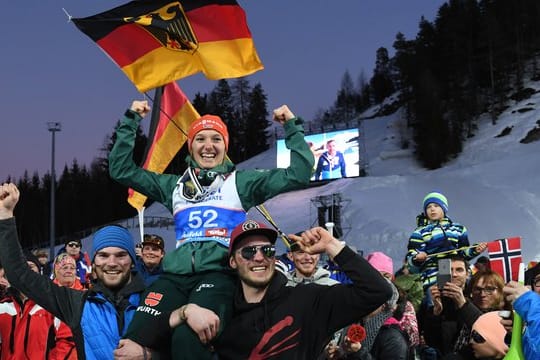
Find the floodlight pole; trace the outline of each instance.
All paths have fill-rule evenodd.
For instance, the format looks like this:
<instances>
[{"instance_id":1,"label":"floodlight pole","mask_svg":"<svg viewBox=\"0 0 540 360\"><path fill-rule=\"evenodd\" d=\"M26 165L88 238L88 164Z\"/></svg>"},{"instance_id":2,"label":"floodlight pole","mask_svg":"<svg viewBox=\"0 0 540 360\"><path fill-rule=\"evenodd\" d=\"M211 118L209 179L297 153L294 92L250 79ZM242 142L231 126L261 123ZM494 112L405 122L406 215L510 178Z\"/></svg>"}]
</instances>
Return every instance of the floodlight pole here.
<instances>
[{"instance_id":1,"label":"floodlight pole","mask_svg":"<svg viewBox=\"0 0 540 360\"><path fill-rule=\"evenodd\" d=\"M50 253L49 258L51 262L54 259L55 235L55 189L56 185L55 178L55 133L61 130L61 122L47 122L48 130L49 132L50 130L52 137L51 168L50 181Z\"/></svg>"}]
</instances>

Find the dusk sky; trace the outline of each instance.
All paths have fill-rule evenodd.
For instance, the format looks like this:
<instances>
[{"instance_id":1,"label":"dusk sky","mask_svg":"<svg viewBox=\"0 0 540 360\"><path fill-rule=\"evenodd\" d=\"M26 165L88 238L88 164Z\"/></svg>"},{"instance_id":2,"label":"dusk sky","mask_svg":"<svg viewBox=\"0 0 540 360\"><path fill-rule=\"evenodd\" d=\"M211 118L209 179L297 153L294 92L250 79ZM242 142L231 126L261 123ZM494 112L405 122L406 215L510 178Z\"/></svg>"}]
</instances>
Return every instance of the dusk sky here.
<instances>
[{"instance_id":1,"label":"dusk sky","mask_svg":"<svg viewBox=\"0 0 540 360\"><path fill-rule=\"evenodd\" d=\"M88 38L68 21L62 7L74 17L86 17L125 3L124 1L77 0L49 0L28 2L7 2L0 28L3 48L0 60L2 120L0 150L4 160L0 170L0 180L5 180L10 175L17 179L27 170L31 176L36 170L41 177L51 169L51 134L47 129L47 122L62 122L62 130L56 134L56 171L59 176L65 164L70 165L76 158L80 165L89 165L114 129L115 123L135 98L142 99L141 95L116 65ZM319 108L326 108L333 103L344 72L348 70L356 82L362 70L369 79L373 70L377 48L384 46L393 54L392 46L397 32L401 31L409 39L415 38L421 16L433 20L442 1L422 0L342 0L338 1L304 0L289 1L279 0L245 0L238 3L244 8L256 47L265 69L247 78L251 84L261 83L268 96L269 111L286 102L294 113L310 120ZM209 92L216 83L197 75L178 82L191 100L196 92Z\"/></svg>"}]
</instances>

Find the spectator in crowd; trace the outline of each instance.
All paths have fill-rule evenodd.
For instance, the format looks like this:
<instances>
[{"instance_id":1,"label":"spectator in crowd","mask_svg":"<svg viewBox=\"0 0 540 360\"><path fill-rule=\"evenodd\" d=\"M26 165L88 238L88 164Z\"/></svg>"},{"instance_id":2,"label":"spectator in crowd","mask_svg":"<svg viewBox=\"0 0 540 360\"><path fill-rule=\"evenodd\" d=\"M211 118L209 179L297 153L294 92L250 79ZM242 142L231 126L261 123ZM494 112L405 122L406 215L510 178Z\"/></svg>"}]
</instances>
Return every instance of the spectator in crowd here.
<instances>
[{"instance_id":1,"label":"spectator in crowd","mask_svg":"<svg viewBox=\"0 0 540 360\"><path fill-rule=\"evenodd\" d=\"M531 287L532 291L533 291L540 294L540 263L537 263L525 272L525 284Z\"/></svg>"},{"instance_id":2,"label":"spectator in crowd","mask_svg":"<svg viewBox=\"0 0 540 360\"><path fill-rule=\"evenodd\" d=\"M9 285L5 278L2 277L2 282L7 288L7 293L0 303L0 321L1 359L45 359L48 352L48 347L49 335L53 327L53 316L32 300L27 297L24 293ZM24 257L20 257L20 261L26 267L38 277L40 264L34 255L27 253L25 257L26 262L23 261ZM2 254L5 248L2 246Z\"/></svg>"},{"instance_id":3,"label":"spectator in crowd","mask_svg":"<svg viewBox=\"0 0 540 360\"><path fill-rule=\"evenodd\" d=\"M337 145L335 140L331 139L326 142L326 147L327 151L322 154L318 159L317 166L315 172L315 180L322 180L333 179L342 177L346 177L346 166L343 154L337 150Z\"/></svg>"},{"instance_id":4,"label":"spectator in crowd","mask_svg":"<svg viewBox=\"0 0 540 360\"><path fill-rule=\"evenodd\" d=\"M77 356L73 334L68 325L57 318L54 319L55 335L55 346L51 351L49 357L50 360L76 360ZM80 282L76 274L76 262L68 253L60 253L55 259L53 263L53 282L60 286L65 286L77 290L84 291L85 289Z\"/></svg>"},{"instance_id":5,"label":"spectator in crowd","mask_svg":"<svg viewBox=\"0 0 540 360\"><path fill-rule=\"evenodd\" d=\"M393 276L393 262L391 258L382 252L374 252L367 255L367 261L386 278L392 287L393 291L393 297L377 310L364 319L364 323L366 330L366 338L362 341L360 350L357 355L361 359L369 359L372 357L376 359L382 359L390 357L397 359L407 359L410 348L412 352L419 342L418 328L413 306L407 300L404 292L400 295L399 291L392 282Z\"/></svg>"},{"instance_id":6,"label":"spectator in crowd","mask_svg":"<svg viewBox=\"0 0 540 360\"><path fill-rule=\"evenodd\" d=\"M458 319L458 329L459 333L453 348L453 353L458 354L465 358L471 358L473 349L470 345L470 336L473 323L484 313L495 311L502 310L504 306L502 291L504 285L502 277L497 273L491 270L485 270L487 271L477 272L472 278L469 285L471 290L471 295L470 299L465 297L462 290L450 283L446 284L441 293L443 297L448 297L454 301L456 312Z\"/></svg>"},{"instance_id":7,"label":"spectator in crowd","mask_svg":"<svg viewBox=\"0 0 540 360\"><path fill-rule=\"evenodd\" d=\"M307 253L319 253L326 252L349 276L354 282L349 286L340 284L329 286L314 284L307 284L294 287L286 287L287 279L281 272L275 270L275 244L278 233L253 220L247 220L236 227L232 232L229 254L229 264L238 274L240 281L235 294L235 315L214 344L220 359L224 360L231 359L265 358L272 354L272 359L315 359L322 351L326 341L337 330L360 319L377 308L391 296L391 290L387 281L363 259L321 227L317 227L306 231L301 236L289 235ZM173 327L185 322L191 327L198 317L199 308L190 303L172 312L168 324ZM214 329L200 337L203 342L209 342L216 333Z\"/></svg>"},{"instance_id":8,"label":"spectator in crowd","mask_svg":"<svg viewBox=\"0 0 540 360\"><path fill-rule=\"evenodd\" d=\"M60 253L55 259L53 265L53 272L52 277L54 283L59 285L69 287L78 290L83 290L84 288L81 283L79 279L76 275L76 261L69 254L65 253Z\"/></svg>"},{"instance_id":9,"label":"spectator in crowd","mask_svg":"<svg viewBox=\"0 0 540 360\"><path fill-rule=\"evenodd\" d=\"M52 270L51 262L49 260L49 254L47 250L45 249L38 249L34 254L38 260L41 266L41 272L43 275L48 277L51 276Z\"/></svg>"},{"instance_id":10,"label":"spectator in crowd","mask_svg":"<svg viewBox=\"0 0 540 360\"><path fill-rule=\"evenodd\" d=\"M204 115L192 123L187 133L187 140L189 155L186 159L189 168L181 175L153 173L136 166L132 159L136 132L140 121L150 110L146 101L134 101L117 128L117 139L109 157L109 170L112 178L165 205L174 215L176 231L177 248L166 255L163 261L164 273L148 289L149 301L153 301L154 294L159 294L160 299L154 307L155 312L146 312L144 305L136 314L126 337L142 345L155 349L169 349L179 358L210 359L213 355L207 346L202 344L197 333L187 326L180 326L164 333L146 331L153 324L168 320L167 313L187 303L195 303L208 309L219 317L223 326L231 316L235 279L227 265L228 246L232 229L244 220L248 209L263 202L277 194L306 187L309 183L313 166L313 156L305 140L301 120L294 115L286 105L274 110L274 119L284 127L286 145L291 151L290 165L287 169L278 168L267 170L235 170L235 166L226 156L229 143L229 134L226 126L217 115ZM208 327L212 321L212 317L203 319Z\"/></svg>"},{"instance_id":11,"label":"spectator in crowd","mask_svg":"<svg viewBox=\"0 0 540 360\"><path fill-rule=\"evenodd\" d=\"M522 338L523 349L524 355L526 359L540 359L540 264L537 265L527 271L527 282L531 289L515 281L511 281L503 288L503 292L507 301L512 304L514 309L521 317L526 325ZM502 322L508 330L512 328L512 320L503 320Z\"/></svg>"},{"instance_id":12,"label":"spectator in crowd","mask_svg":"<svg viewBox=\"0 0 540 360\"><path fill-rule=\"evenodd\" d=\"M294 266L293 270L287 274L288 280L287 286L295 286L304 283L314 283L322 285L332 285L337 284L340 282L330 278L330 272L320 266L319 267L320 254L310 254L300 248L295 248L295 251L290 250L287 254L289 259L293 262Z\"/></svg>"},{"instance_id":13,"label":"spectator in crowd","mask_svg":"<svg viewBox=\"0 0 540 360\"><path fill-rule=\"evenodd\" d=\"M319 266L320 254L311 254L298 247L294 247L287 252L287 257L293 264L292 270L286 273L288 279L287 286L296 286L302 284L306 284L313 283L321 285L334 285L339 283L339 282L331 278L329 271ZM343 329L338 331L334 334L334 338L338 337L343 339L345 343L349 340L345 338L346 327ZM323 353L319 358L325 358ZM295 235L301 236L301 232ZM336 346L339 344L337 341Z\"/></svg>"},{"instance_id":14,"label":"spectator in crowd","mask_svg":"<svg viewBox=\"0 0 540 360\"><path fill-rule=\"evenodd\" d=\"M498 273L491 270L484 270L473 275L469 284L471 291L471 301L474 306L461 306L458 310L458 315L463 323L455 346L454 351L463 354L466 358L473 350L470 344L470 333L473 323L484 313L492 311L503 310L505 305L503 295L504 280Z\"/></svg>"},{"instance_id":15,"label":"spectator in crowd","mask_svg":"<svg viewBox=\"0 0 540 360\"><path fill-rule=\"evenodd\" d=\"M535 280L540 277L540 263L536 262L531 262L529 263L529 267L525 272L525 284L531 286L531 289L536 292L540 291L540 288L535 285ZM537 289L539 290L534 290Z\"/></svg>"},{"instance_id":16,"label":"spectator in crowd","mask_svg":"<svg viewBox=\"0 0 540 360\"><path fill-rule=\"evenodd\" d=\"M413 347L409 347L408 335L401 328L399 324L405 304L406 298L399 299L398 290L393 286L393 295L386 303L364 318L363 322L365 327L366 337L360 344L355 343L346 347L336 348L326 347L327 359L331 360L346 359L350 360L355 359L363 360L384 359L407 360L409 357L409 351L413 351ZM399 304L401 305L401 312L397 311Z\"/></svg>"},{"instance_id":17,"label":"spectator in crowd","mask_svg":"<svg viewBox=\"0 0 540 360\"><path fill-rule=\"evenodd\" d=\"M464 258L455 255L451 257L451 282L447 283L441 291L436 284L431 286L429 290L432 298L432 304L423 303L418 317L419 319L421 331L427 344L432 348L436 349L440 354L444 355L452 352L456 343L463 323L459 318L457 312L459 308L466 305L475 307L471 304L467 304L468 295L465 290L469 274L469 267L467 262Z\"/></svg>"},{"instance_id":18,"label":"spectator in crowd","mask_svg":"<svg viewBox=\"0 0 540 360\"><path fill-rule=\"evenodd\" d=\"M143 237L141 256L137 259L136 266L137 270L143 278L147 287L156 280L163 271L162 260L165 254L164 243L163 238L157 235L149 234L145 234Z\"/></svg>"},{"instance_id":19,"label":"spectator in crowd","mask_svg":"<svg viewBox=\"0 0 540 360\"><path fill-rule=\"evenodd\" d=\"M415 310L413 304L409 301L405 291L400 292L394 282L393 261L391 258L382 252L372 252L367 257L367 261L395 286L396 286L399 296L398 306L394 310L393 317L397 319L401 330L402 330L407 334L409 347L416 347L419 345L420 341L418 324ZM399 314L399 316L396 315L396 310Z\"/></svg>"},{"instance_id":20,"label":"spectator in crowd","mask_svg":"<svg viewBox=\"0 0 540 360\"><path fill-rule=\"evenodd\" d=\"M399 270L395 274L394 283L396 287L406 293L408 299L412 304L416 313L420 310L420 305L424 297L423 286L421 276L420 274L411 274L409 270L409 266L406 261Z\"/></svg>"},{"instance_id":21,"label":"spectator in crowd","mask_svg":"<svg viewBox=\"0 0 540 360\"><path fill-rule=\"evenodd\" d=\"M335 280L342 284L351 284L352 280L345 274L343 270L339 268L339 267L335 262L330 259L327 259L324 269L328 270L330 273L330 278Z\"/></svg>"},{"instance_id":22,"label":"spectator in crowd","mask_svg":"<svg viewBox=\"0 0 540 360\"><path fill-rule=\"evenodd\" d=\"M504 306L504 300L503 293L504 281L500 274L492 270L483 270L485 271L478 272L471 278L470 285L472 302L483 312L502 309Z\"/></svg>"},{"instance_id":23,"label":"spectator in crowd","mask_svg":"<svg viewBox=\"0 0 540 360\"><path fill-rule=\"evenodd\" d=\"M472 267L472 272L473 276L476 272L487 270L490 270L490 265L489 258L486 256L479 256Z\"/></svg>"},{"instance_id":24,"label":"spectator in crowd","mask_svg":"<svg viewBox=\"0 0 540 360\"><path fill-rule=\"evenodd\" d=\"M91 260L86 252L82 252L82 244L80 240L76 239L73 239L66 241L65 246L61 248L57 255L65 252L69 254L76 262L76 274L79 279L81 283L84 287L88 288L90 284L92 271L91 264Z\"/></svg>"},{"instance_id":25,"label":"spectator in crowd","mask_svg":"<svg viewBox=\"0 0 540 360\"><path fill-rule=\"evenodd\" d=\"M423 200L423 210L428 222L425 225L417 227L410 237L408 245L407 261L410 266L410 271L414 273L421 273L423 278L424 292L435 283L438 271L438 259L446 258L453 254L457 254L469 260L475 257L487 248L487 244L483 243L470 247L467 230L464 226L451 220L448 216L448 200L444 195L438 192L431 192L426 195Z\"/></svg>"},{"instance_id":26,"label":"spectator in crowd","mask_svg":"<svg viewBox=\"0 0 540 360\"><path fill-rule=\"evenodd\" d=\"M506 331L500 322L501 319L498 315L497 311L488 312L480 316L473 324L470 337L470 342L473 354L473 357L460 357L462 358L454 357L453 359L487 359L492 360L504 358L508 350L508 348L504 341L506 333Z\"/></svg>"},{"instance_id":27,"label":"spectator in crowd","mask_svg":"<svg viewBox=\"0 0 540 360\"><path fill-rule=\"evenodd\" d=\"M106 226L94 233L91 257L96 279L91 289L85 292L56 285L49 279L32 271L23 260L22 252L18 241L16 224L13 212L19 197L19 192L13 183L0 185L0 257L0 261L4 266L9 282L42 307L67 324L73 332L78 359L111 359L113 352L131 320L145 287L142 278L131 271L135 258L133 238L125 228L116 225ZM35 359L44 357L30 357Z\"/></svg>"}]
</instances>

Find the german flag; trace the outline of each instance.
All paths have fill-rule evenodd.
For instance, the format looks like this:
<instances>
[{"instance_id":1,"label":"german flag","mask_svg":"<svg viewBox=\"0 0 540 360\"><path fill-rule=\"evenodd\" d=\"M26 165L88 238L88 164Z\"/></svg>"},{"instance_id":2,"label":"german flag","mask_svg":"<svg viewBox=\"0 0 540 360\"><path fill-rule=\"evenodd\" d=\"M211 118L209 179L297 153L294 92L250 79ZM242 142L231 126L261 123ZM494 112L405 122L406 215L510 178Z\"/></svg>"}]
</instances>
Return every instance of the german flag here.
<instances>
[{"instance_id":1,"label":"german flag","mask_svg":"<svg viewBox=\"0 0 540 360\"><path fill-rule=\"evenodd\" d=\"M90 17L72 19L76 26L96 43L122 70L141 92L167 84L184 77L201 72L209 79L214 80L246 76L262 69L263 66L257 54L246 20L245 13L235 0L200 0L182 1L160 0L137 0Z\"/></svg>"},{"instance_id":2,"label":"german flag","mask_svg":"<svg viewBox=\"0 0 540 360\"><path fill-rule=\"evenodd\" d=\"M162 173L181 148L187 139L187 130L193 121L201 117L175 81L163 87L157 89L153 107L151 124L149 134L149 145L147 148L144 162L142 168L158 173ZM131 189L128 189L128 203L139 211L144 205L147 197Z\"/></svg>"}]
</instances>

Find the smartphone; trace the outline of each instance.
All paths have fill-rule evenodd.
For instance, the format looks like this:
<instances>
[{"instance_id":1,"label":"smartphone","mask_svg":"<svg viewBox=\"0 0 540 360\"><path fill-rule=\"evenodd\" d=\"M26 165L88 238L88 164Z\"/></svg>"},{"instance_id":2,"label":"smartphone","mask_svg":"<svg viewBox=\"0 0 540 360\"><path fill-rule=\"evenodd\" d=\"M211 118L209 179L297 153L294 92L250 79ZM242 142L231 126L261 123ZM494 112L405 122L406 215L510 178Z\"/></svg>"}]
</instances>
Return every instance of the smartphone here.
<instances>
[{"instance_id":1,"label":"smartphone","mask_svg":"<svg viewBox=\"0 0 540 360\"><path fill-rule=\"evenodd\" d=\"M438 261L438 265L437 284L439 289L442 290L444 286L447 282L451 282L451 259L439 259Z\"/></svg>"}]
</instances>

